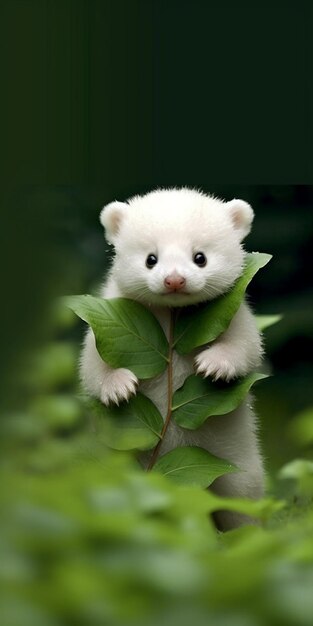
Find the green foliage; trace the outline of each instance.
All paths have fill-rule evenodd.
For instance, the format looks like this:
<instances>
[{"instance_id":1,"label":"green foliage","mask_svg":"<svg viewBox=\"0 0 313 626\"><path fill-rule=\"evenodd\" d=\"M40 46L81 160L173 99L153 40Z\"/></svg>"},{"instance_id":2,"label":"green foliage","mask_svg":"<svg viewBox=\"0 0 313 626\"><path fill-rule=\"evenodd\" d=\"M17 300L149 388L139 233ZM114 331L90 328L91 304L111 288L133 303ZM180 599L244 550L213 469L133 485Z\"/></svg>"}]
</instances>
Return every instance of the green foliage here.
<instances>
[{"instance_id":1,"label":"green foliage","mask_svg":"<svg viewBox=\"0 0 313 626\"><path fill-rule=\"evenodd\" d=\"M311 595L308 591L313 577L312 512L302 513L302 520L278 520L282 503L276 500L265 499L258 502L222 498L194 486L175 484L157 472L143 473L131 458L122 453L91 447L93 454L88 454L88 437L84 434L73 458L69 452L67 462L61 467L56 456L50 467L25 474L21 469L1 470L7 489L2 491L1 566L1 599L3 623L11 626L54 625L63 626L70 624L97 626L103 624L153 626L168 619L168 623L188 626L191 618L199 624L240 623L262 626L273 623L309 624L313 607ZM263 522L263 527L249 526L234 531L221 538L210 523L210 515L221 508L256 516ZM296 598L300 586L306 599L305 606L295 605L289 622L285 602L289 594ZM70 450L75 444L75 436L65 444Z\"/></svg>"},{"instance_id":2,"label":"green foliage","mask_svg":"<svg viewBox=\"0 0 313 626\"><path fill-rule=\"evenodd\" d=\"M68 351L64 349L64 364L57 377L51 363L50 374L40 378L42 361L37 352L27 368L29 387L18 411L3 416L0 422L1 468L0 588L1 622L4 626L142 626L157 626L163 622L172 626L188 626L192 623L202 626L311 626L313 610L313 518L312 495L302 493L302 477L310 475L310 467L299 463L284 470L285 477L274 483L275 491L290 480L295 487L285 504L277 496L267 497L257 502L243 499L222 498L197 486L176 483L157 471L143 472L132 454L109 449L101 435L102 413L97 417L74 387L75 361L69 371ZM259 525L243 527L222 535L216 532L211 521L211 514L222 509L249 515L258 519ZM74 353L76 348L66 340L63 344ZM59 366L61 351L57 348Z\"/></svg>"},{"instance_id":3,"label":"green foliage","mask_svg":"<svg viewBox=\"0 0 313 626\"><path fill-rule=\"evenodd\" d=\"M139 393L130 399L128 403L124 402L119 406L114 405L106 408L101 402L94 399L88 400L87 407L98 417L97 424L97 431L99 436L102 437L108 447L118 450L140 450L151 449L159 441L163 423L162 417L155 405L147 397Z\"/></svg>"},{"instance_id":4,"label":"green foliage","mask_svg":"<svg viewBox=\"0 0 313 626\"><path fill-rule=\"evenodd\" d=\"M78 350L76 346L63 341L57 341L48 344L42 349L34 351L30 358L30 367L28 367L23 376L26 384L41 390L53 389L56 385L63 384L71 384L75 379L75 368L78 356Z\"/></svg>"},{"instance_id":5,"label":"green foliage","mask_svg":"<svg viewBox=\"0 0 313 626\"><path fill-rule=\"evenodd\" d=\"M267 377L265 374L257 373L251 373L247 377L235 381L228 384L223 382L217 382L194 375L189 376L182 387L174 393L172 405L173 419L182 427L193 430L199 428L208 417L218 415L226 414L239 406L254 383Z\"/></svg>"},{"instance_id":6,"label":"green foliage","mask_svg":"<svg viewBox=\"0 0 313 626\"><path fill-rule=\"evenodd\" d=\"M311 460L301 459L295 459L285 465L280 469L279 476L281 479L290 480L290 479L296 483L296 490L299 495L306 495L313 496L313 463Z\"/></svg>"},{"instance_id":7,"label":"green foliage","mask_svg":"<svg viewBox=\"0 0 313 626\"><path fill-rule=\"evenodd\" d=\"M231 290L227 293L202 306L195 306L188 309L182 309L179 315L175 326L174 341L175 349L181 354L189 353L191 350L214 340L227 329L231 321L241 304L247 287L251 280L258 270L266 265L272 257L268 254L254 252L246 255L246 260L243 272Z\"/></svg>"},{"instance_id":8,"label":"green foliage","mask_svg":"<svg viewBox=\"0 0 313 626\"><path fill-rule=\"evenodd\" d=\"M256 315L255 317L256 321L259 331L263 332L265 330L273 325L277 323L282 320L282 315L278 314L274 315Z\"/></svg>"},{"instance_id":9,"label":"green foliage","mask_svg":"<svg viewBox=\"0 0 313 626\"><path fill-rule=\"evenodd\" d=\"M163 428L162 417L153 403L141 394L118 407L106 407L95 401L90 408L102 416L101 435L108 446L118 450L148 450L155 446L148 468L154 467L180 482L184 481L206 487L218 476L232 470L228 461L217 459L200 448L180 448L167 454L165 458L157 460L171 417L175 419L178 425L185 428L198 429L209 416L226 414L237 407L244 399L251 386L258 380L266 377L262 374L252 374L241 380L229 384L214 383L194 375L189 377L172 398L171 380L173 349L185 353L218 337L228 326L243 300L246 288L257 271L269 262L271 256L267 254L253 253L247 255L243 272L233 287L227 294L199 307L187 307L170 313L170 337L168 341L157 319L141 304L126 298L103 299L86 295L67 298L66 303L74 312L92 327L99 355L112 367L124 367L130 369L141 379L150 378L161 373L167 368L170 376L168 384L168 401L169 411ZM276 319L267 320L267 325L273 323Z\"/></svg>"},{"instance_id":10,"label":"green foliage","mask_svg":"<svg viewBox=\"0 0 313 626\"><path fill-rule=\"evenodd\" d=\"M294 441L300 446L308 446L313 444L313 407L310 407L298 413L290 423L288 431L290 438Z\"/></svg>"},{"instance_id":11,"label":"green foliage","mask_svg":"<svg viewBox=\"0 0 313 626\"><path fill-rule=\"evenodd\" d=\"M152 377L162 372L166 368L168 359L168 343L161 327L152 314L140 303L124 298L118 298L107 300L86 295L84 296L74 296L67 298L68 305L80 317L90 325L95 335L97 349L101 357L113 367L125 367L131 369L137 377L144 379Z\"/></svg>"},{"instance_id":12,"label":"green foliage","mask_svg":"<svg viewBox=\"0 0 313 626\"><path fill-rule=\"evenodd\" d=\"M195 485L205 488L211 485L216 478L226 473L236 471L236 467L229 463L211 454L206 450L199 447L187 446L189 447L178 447L159 458L154 467L154 469L169 477L177 483Z\"/></svg>"}]
</instances>

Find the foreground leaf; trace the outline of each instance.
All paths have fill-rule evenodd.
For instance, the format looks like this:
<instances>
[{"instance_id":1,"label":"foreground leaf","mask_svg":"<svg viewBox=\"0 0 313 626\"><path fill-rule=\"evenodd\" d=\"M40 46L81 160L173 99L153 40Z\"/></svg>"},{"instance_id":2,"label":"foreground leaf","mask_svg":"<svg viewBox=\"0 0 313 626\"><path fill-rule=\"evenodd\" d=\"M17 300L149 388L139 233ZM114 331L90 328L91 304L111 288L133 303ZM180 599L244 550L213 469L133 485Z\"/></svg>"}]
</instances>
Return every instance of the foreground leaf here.
<instances>
[{"instance_id":1,"label":"foreground leaf","mask_svg":"<svg viewBox=\"0 0 313 626\"><path fill-rule=\"evenodd\" d=\"M224 474L237 471L236 467L227 461L219 458L199 447L179 447L160 457L154 466L153 471L156 470L167 476L176 483L183 484L196 485L205 488L209 486L218 477Z\"/></svg>"},{"instance_id":2,"label":"foreground leaf","mask_svg":"<svg viewBox=\"0 0 313 626\"><path fill-rule=\"evenodd\" d=\"M161 415L152 401L142 394L138 393L137 395L131 398L129 402L125 402L118 406L114 405L107 407L103 405L100 401L94 399L89 401L89 405L98 418L97 428L98 432L97 437L100 437L108 447L118 450L147 450L153 447L158 443L163 425L163 420Z\"/></svg>"},{"instance_id":3,"label":"foreground leaf","mask_svg":"<svg viewBox=\"0 0 313 626\"><path fill-rule=\"evenodd\" d=\"M209 495L209 505L208 510L211 512L222 510L226 510L235 512L265 521L281 510L286 506L286 502L282 500L276 500L270 497L257 500L253 500L248 498L240 498L222 497L210 492Z\"/></svg>"},{"instance_id":4,"label":"foreground leaf","mask_svg":"<svg viewBox=\"0 0 313 626\"><path fill-rule=\"evenodd\" d=\"M230 383L213 382L212 380L193 375L189 376L182 387L176 391L173 397L173 407L172 405L173 417L177 424L185 428L193 430L199 428L209 416L226 414L233 410L241 404L252 385L257 381L266 378L267 375L259 373L252 373L246 377Z\"/></svg>"},{"instance_id":5,"label":"foreground leaf","mask_svg":"<svg viewBox=\"0 0 313 626\"><path fill-rule=\"evenodd\" d=\"M101 357L113 368L124 367L129 369L139 378L144 379L152 377L166 370L168 359L168 343L164 333L159 323L153 315L141 304L132 300L124 298L105 299L88 295L82 296L73 296L66 298L67 305L82 319L90 325L95 335L97 349Z\"/></svg>"},{"instance_id":6,"label":"foreground leaf","mask_svg":"<svg viewBox=\"0 0 313 626\"><path fill-rule=\"evenodd\" d=\"M202 306L195 306L186 308L181 311L176 323L174 337L174 345L176 350L181 354L185 354L190 352L195 348L212 341L227 329L231 321L241 304L247 287L250 282L259 269L265 266L272 259L271 255L263 253L252 253L246 255L246 261L243 273L238 279L233 287L229 292Z\"/></svg>"},{"instance_id":7,"label":"foreground leaf","mask_svg":"<svg viewBox=\"0 0 313 626\"><path fill-rule=\"evenodd\" d=\"M236 512L266 521L278 512L282 510L286 505L286 501L268 497L255 500L248 498L244 498L221 496L210 490L206 491L196 491L195 487L187 485L179 489L176 498L180 497L183 503L192 501L193 505L193 511L209 513L224 510Z\"/></svg>"}]
</instances>

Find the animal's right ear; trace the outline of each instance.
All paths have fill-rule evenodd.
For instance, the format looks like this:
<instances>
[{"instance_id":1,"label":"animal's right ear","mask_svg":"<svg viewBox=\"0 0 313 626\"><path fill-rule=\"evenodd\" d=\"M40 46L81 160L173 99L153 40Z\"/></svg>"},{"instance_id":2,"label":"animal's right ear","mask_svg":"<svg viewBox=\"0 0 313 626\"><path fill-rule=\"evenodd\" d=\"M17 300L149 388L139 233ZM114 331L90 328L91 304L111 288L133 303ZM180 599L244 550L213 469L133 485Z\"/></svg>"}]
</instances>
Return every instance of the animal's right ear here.
<instances>
[{"instance_id":1,"label":"animal's right ear","mask_svg":"<svg viewBox=\"0 0 313 626\"><path fill-rule=\"evenodd\" d=\"M127 204L118 201L114 201L107 205L103 208L100 214L100 223L104 226L106 233L106 238L110 243L114 243L116 237L119 231L121 223L127 209Z\"/></svg>"}]
</instances>

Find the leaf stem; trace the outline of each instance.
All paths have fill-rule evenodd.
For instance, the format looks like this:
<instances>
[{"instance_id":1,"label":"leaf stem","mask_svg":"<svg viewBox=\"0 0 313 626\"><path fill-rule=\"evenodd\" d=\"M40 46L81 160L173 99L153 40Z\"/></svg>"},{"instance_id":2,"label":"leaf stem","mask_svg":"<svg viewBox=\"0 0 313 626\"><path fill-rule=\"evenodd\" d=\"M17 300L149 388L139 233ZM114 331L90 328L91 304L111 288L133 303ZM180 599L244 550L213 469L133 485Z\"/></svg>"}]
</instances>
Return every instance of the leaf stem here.
<instances>
[{"instance_id":1,"label":"leaf stem","mask_svg":"<svg viewBox=\"0 0 313 626\"><path fill-rule=\"evenodd\" d=\"M160 435L160 439L154 449L148 466L147 471L151 470L156 462L159 455L161 446L168 427L169 425L172 413L173 380L173 344L174 332L175 310L170 309L169 341L169 351L168 358L167 379L168 383L167 388L168 399L167 408L167 412L163 427Z\"/></svg>"}]
</instances>

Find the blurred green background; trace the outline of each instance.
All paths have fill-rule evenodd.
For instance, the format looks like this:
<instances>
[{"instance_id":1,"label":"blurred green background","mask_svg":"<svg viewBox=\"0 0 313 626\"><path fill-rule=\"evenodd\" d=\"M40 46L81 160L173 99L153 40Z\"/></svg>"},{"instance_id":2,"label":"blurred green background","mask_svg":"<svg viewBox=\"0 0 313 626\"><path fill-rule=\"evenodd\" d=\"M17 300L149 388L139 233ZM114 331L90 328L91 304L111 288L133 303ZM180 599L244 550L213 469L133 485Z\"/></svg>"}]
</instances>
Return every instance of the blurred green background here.
<instances>
[{"instance_id":1,"label":"blurred green background","mask_svg":"<svg viewBox=\"0 0 313 626\"><path fill-rule=\"evenodd\" d=\"M3 513L0 544L1 622L7 626L85 624L191 624L255 626L281 624L312 625L312 446L313 442L312 285L313 188L311 103L312 87L312 6L308 3L209 3L203 0L5 0L0 4L1 66L1 122L2 165L0 250L1 292L1 472ZM108 267L110 254L97 217L103 204L160 186L195 186L229 200L236 196L252 203L256 221L245 248L273 253L273 261L255 277L248 292L257 313L283 313L283 320L265 332L267 360L274 376L256 387L256 407L261 419L261 439L269 474L269 492L287 497L289 507L275 517L264 514L265 527L238 531L220 539L209 524L206 495L195 490L181 491L160 478L146 477L127 456L111 453L95 433L79 394L76 368L83 326L55 303L59 295L94 291ZM309 461L285 470L290 479L279 479L278 468L297 457Z\"/></svg>"}]
</instances>

